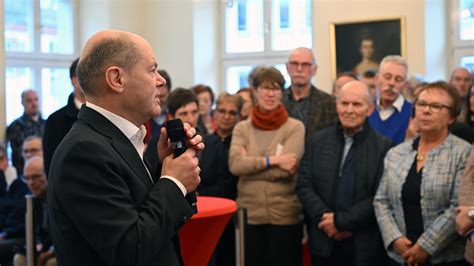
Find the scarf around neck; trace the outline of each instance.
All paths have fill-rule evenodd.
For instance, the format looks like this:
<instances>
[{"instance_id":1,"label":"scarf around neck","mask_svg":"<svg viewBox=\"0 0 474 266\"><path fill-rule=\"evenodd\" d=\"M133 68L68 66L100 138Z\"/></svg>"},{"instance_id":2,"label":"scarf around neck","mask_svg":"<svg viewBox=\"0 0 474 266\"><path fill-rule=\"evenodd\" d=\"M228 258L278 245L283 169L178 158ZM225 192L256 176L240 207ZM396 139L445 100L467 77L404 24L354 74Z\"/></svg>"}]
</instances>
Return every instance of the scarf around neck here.
<instances>
[{"instance_id":1,"label":"scarf around neck","mask_svg":"<svg viewBox=\"0 0 474 266\"><path fill-rule=\"evenodd\" d=\"M251 121L254 126L260 129L265 130L273 130L277 129L284 123L288 120L288 113L281 103L276 109L268 113L261 112L258 106L254 106L251 116Z\"/></svg>"}]
</instances>

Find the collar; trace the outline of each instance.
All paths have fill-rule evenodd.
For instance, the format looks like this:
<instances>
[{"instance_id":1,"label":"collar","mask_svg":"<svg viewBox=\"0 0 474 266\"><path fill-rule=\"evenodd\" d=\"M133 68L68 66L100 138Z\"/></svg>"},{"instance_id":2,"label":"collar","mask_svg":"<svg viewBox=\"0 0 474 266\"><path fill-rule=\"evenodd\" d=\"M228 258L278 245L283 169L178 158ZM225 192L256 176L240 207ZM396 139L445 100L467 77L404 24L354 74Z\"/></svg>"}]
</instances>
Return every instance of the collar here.
<instances>
[{"instance_id":1,"label":"collar","mask_svg":"<svg viewBox=\"0 0 474 266\"><path fill-rule=\"evenodd\" d=\"M336 127L338 134L341 139L345 140L345 138L350 137L354 139L354 141L360 141L366 138L371 130L372 130L368 120L367 118L364 123L354 134L350 136L345 133L343 129L342 125L338 119L338 121L336 125Z\"/></svg>"},{"instance_id":2,"label":"collar","mask_svg":"<svg viewBox=\"0 0 474 266\"><path fill-rule=\"evenodd\" d=\"M74 97L73 100L75 106L79 111L83 103L78 100Z\"/></svg>"},{"instance_id":3,"label":"collar","mask_svg":"<svg viewBox=\"0 0 474 266\"><path fill-rule=\"evenodd\" d=\"M344 129L342 125L341 126L344 138L346 139L347 138L352 138L360 132L362 132L364 128L364 125L360 126L354 133L355 134L349 135L344 131Z\"/></svg>"},{"instance_id":4,"label":"collar","mask_svg":"<svg viewBox=\"0 0 474 266\"><path fill-rule=\"evenodd\" d=\"M383 108L380 104L380 97L377 101L377 109L380 110L385 110L392 109L392 108L400 112L402 111L403 103L404 105L405 100L402 94L400 94L396 100L394 102L391 107L387 108Z\"/></svg>"},{"instance_id":5,"label":"collar","mask_svg":"<svg viewBox=\"0 0 474 266\"><path fill-rule=\"evenodd\" d=\"M137 132L137 131L141 130L143 126L143 125L139 128L134 125L134 124L122 117L111 112L92 103L87 101L86 106L96 111L102 115L115 125L116 127L120 129L125 136L129 139L134 136ZM143 129L146 133L146 129L143 128Z\"/></svg>"},{"instance_id":6,"label":"collar","mask_svg":"<svg viewBox=\"0 0 474 266\"><path fill-rule=\"evenodd\" d=\"M298 100L295 100L295 99L292 92L293 90L291 85L287 88L288 98L290 100L299 102L304 100L309 99L313 96L313 94L316 89L316 88L312 83L310 89L310 93L309 95Z\"/></svg>"},{"instance_id":7,"label":"collar","mask_svg":"<svg viewBox=\"0 0 474 266\"><path fill-rule=\"evenodd\" d=\"M42 121L42 117L40 112L38 115L38 120L33 119L33 118L24 112L22 116L22 119L26 121L27 120L32 121L38 123L40 123Z\"/></svg>"}]
</instances>

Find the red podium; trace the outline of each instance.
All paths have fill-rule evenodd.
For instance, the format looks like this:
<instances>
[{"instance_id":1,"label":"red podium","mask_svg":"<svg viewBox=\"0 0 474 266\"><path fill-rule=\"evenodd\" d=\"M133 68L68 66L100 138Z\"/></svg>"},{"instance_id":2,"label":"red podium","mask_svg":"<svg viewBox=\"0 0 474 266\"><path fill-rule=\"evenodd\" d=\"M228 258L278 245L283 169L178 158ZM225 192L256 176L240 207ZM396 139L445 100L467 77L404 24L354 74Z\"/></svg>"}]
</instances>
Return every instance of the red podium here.
<instances>
[{"instance_id":1,"label":"red podium","mask_svg":"<svg viewBox=\"0 0 474 266\"><path fill-rule=\"evenodd\" d=\"M198 213L194 215L190 221L180 230L179 235L180 235L181 251L185 265L196 266L207 266L211 256L224 229L229 220L236 211L237 207L235 201L223 198L201 196L197 196L197 205Z\"/></svg>"}]
</instances>

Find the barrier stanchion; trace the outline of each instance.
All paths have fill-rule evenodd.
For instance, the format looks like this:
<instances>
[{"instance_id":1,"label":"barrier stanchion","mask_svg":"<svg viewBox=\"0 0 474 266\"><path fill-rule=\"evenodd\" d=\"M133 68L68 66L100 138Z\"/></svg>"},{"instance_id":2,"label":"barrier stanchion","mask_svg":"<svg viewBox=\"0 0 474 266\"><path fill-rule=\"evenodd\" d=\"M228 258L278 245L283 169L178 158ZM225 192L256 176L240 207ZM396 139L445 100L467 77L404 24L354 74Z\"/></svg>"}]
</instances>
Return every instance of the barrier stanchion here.
<instances>
[{"instance_id":1,"label":"barrier stanchion","mask_svg":"<svg viewBox=\"0 0 474 266\"><path fill-rule=\"evenodd\" d=\"M25 195L26 201L26 205L27 209L26 214L26 263L27 266L34 266L35 256L35 252L34 247L35 249L34 240L34 236L33 215L33 202L34 196L32 195Z\"/></svg>"},{"instance_id":2,"label":"barrier stanchion","mask_svg":"<svg viewBox=\"0 0 474 266\"><path fill-rule=\"evenodd\" d=\"M239 266L245 266L245 236L244 236L247 218L246 215L247 217L246 209L240 209L240 207L237 211L237 217L235 224L236 246L236 265Z\"/></svg>"}]
</instances>

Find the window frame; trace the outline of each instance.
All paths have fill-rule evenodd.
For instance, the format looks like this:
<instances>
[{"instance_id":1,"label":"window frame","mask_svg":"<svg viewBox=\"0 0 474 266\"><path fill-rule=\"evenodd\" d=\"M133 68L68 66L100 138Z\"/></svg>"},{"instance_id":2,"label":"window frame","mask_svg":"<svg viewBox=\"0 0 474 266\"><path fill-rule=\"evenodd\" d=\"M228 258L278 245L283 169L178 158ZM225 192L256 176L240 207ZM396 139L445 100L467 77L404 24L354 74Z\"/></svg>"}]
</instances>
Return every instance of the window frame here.
<instances>
[{"instance_id":1,"label":"window frame","mask_svg":"<svg viewBox=\"0 0 474 266\"><path fill-rule=\"evenodd\" d=\"M460 20L460 0L450 1L449 4L450 22L451 26L450 43L451 48L450 69L453 69L461 64L461 59L466 56L474 56L474 40L461 40L460 35L460 28L459 24Z\"/></svg>"},{"instance_id":2,"label":"window frame","mask_svg":"<svg viewBox=\"0 0 474 266\"><path fill-rule=\"evenodd\" d=\"M228 83L226 74L229 67L236 66L245 66L243 65L257 66L261 65L272 66L279 64L286 64L290 50L272 51L271 45L272 37L272 0L263 0L263 15L264 37L264 51L258 52L226 53L226 30L225 15L228 1L224 1L220 2L220 26L221 38L220 42L221 46L220 65L220 71L219 76L221 77L220 82L221 91L228 92ZM314 45L314 19L311 19L311 34L312 46L307 48L313 49ZM311 6L311 14L313 14L313 7L314 3L312 1ZM286 86L290 84L285 84Z\"/></svg>"},{"instance_id":3,"label":"window frame","mask_svg":"<svg viewBox=\"0 0 474 266\"><path fill-rule=\"evenodd\" d=\"M79 28L79 18L78 5L77 1L72 0L72 17L73 29L72 40L73 50L72 54L63 54L45 53L41 52L41 16L40 1L36 0L33 0L31 4L33 5L34 25L34 47L32 52L9 52L4 48L5 61L4 64L4 74L6 80L6 72L8 67L27 67L32 69L33 73L33 89L38 93L40 106L43 106L42 71L43 68L65 68L69 70L71 64L77 57L79 46L78 38ZM6 101L16 101L20 104L21 99L7 99L7 92L8 89L5 82L4 105L5 121L8 125L8 121L6 106ZM49 114L42 113L43 119L46 119ZM66 97L64 104L64 105L68 102ZM5 13L5 9L3 7L3 13ZM5 40L4 36L1 37Z\"/></svg>"}]
</instances>

